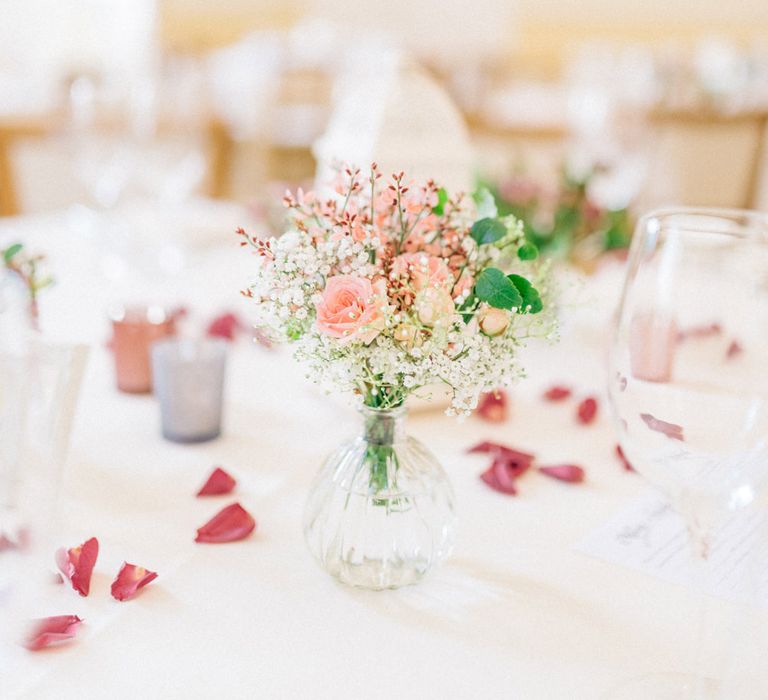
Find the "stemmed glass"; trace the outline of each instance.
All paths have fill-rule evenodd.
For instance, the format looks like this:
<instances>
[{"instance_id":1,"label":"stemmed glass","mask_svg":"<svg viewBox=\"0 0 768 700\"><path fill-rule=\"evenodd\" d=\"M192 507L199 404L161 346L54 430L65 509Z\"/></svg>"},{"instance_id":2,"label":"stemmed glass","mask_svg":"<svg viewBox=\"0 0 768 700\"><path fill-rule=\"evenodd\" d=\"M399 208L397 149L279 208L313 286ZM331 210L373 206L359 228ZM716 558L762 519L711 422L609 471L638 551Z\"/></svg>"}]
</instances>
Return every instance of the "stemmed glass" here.
<instances>
[{"instance_id":1,"label":"stemmed glass","mask_svg":"<svg viewBox=\"0 0 768 700\"><path fill-rule=\"evenodd\" d=\"M705 573L717 525L733 512L764 505L768 494L768 227L768 217L755 212L727 210L681 209L655 211L640 219L630 252L626 280L612 341L608 366L609 394L621 446L634 467L665 494L687 524L692 553L700 571ZM718 682L697 675L657 674L642 678L621 697L642 697L665 698L719 698Z\"/></svg>"}]
</instances>

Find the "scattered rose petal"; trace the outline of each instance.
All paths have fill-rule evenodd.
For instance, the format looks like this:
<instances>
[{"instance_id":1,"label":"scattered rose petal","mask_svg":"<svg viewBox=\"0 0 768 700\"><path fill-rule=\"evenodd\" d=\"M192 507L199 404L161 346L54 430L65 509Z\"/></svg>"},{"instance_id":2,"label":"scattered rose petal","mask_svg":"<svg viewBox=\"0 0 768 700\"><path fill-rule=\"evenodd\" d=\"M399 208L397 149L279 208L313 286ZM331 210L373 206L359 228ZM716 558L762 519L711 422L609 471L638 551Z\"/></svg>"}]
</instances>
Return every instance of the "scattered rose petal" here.
<instances>
[{"instance_id":1,"label":"scattered rose petal","mask_svg":"<svg viewBox=\"0 0 768 700\"><path fill-rule=\"evenodd\" d=\"M196 494L198 497L212 495L221 495L230 493L236 485L236 481L233 477L220 467L216 467L209 476L206 482Z\"/></svg>"},{"instance_id":2,"label":"scattered rose petal","mask_svg":"<svg viewBox=\"0 0 768 700\"><path fill-rule=\"evenodd\" d=\"M30 651L37 651L55 644L66 641L75 637L78 629L83 620L75 615L64 615L45 618L33 621L32 628L23 645Z\"/></svg>"},{"instance_id":3,"label":"scattered rose petal","mask_svg":"<svg viewBox=\"0 0 768 700\"><path fill-rule=\"evenodd\" d=\"M237 502L226 507L217 514L197 531L196 542L205 543L221 543L241 540L248 536L256 527L256 523L252 516Z\"/></svg>"},{"instance_id":4,"label":"scattered rose petal","mask_svg":"<svg viewBox=\"0 0 768 700\"><path fill-rule=\"evenodd\" d=\"M577 418L579 422L586 425L592 423L596 416L598 408L597 400L593 397L588 397L580 403L577 409Z\"/></svg>"},{"instance_id":5,"label":"scattered rose petal","mask_svg":"<svg viewBox=\"0 0 768 700\"><path fill-rule=\"evenodd\" d=\"M142 588L158 577L156 573L148 570L142 567L124 562L116 578L111 585L111 593L114 598L119 601L124 601L133 597Z\"/></svg>"},{"instance_id":6,"label":"scattered rose petal","mask_svg":"<svg viewBox=\"0 0 768 700\"><path fill-rule=\"evenodd\" d=\"M468 453L487 453L497 455L501 455L508 459L512 460L516 459L520 461L526 461L530 462L534 459L534 455L497 443L490 441L482 441L469 449Z\"/></svg>"},{"instance_id":7,"label":"scattered rose petal","mask_svg":"<svg viewBox=\"0 0 768 700\"><path fill-rule=\"evenodd\" d=\"M480 418L489 422L498 423L503 422L507 419L508 413L508 405L506 392L497 389L496 391L482 394L479 401L477 409L477 413Z\"/></svg>"},{"instance_id":8,"label":"scattered rose petal","mask_svg":"<svg viewBox=\"0 0 768 700\"><path fill-rule=\"evenodd\" d=\"M572 392L570 388L564 386L554 385L543 394L544 399L551 401L561 401L566 399L571 396Z\"/></svg>"},{"instance_id":9,"label":"scattered rose petal","mask_svg":"<svg viewBox=\"0 0 768 700\"><path fill-rule=\"evenodd\" d=\"M493 465L479 476L488 486L497 491L510 495L515 495L517 492L513 478L504 478L500 482L499 477L500 471Z\"/></svg>"},{"instance_id":10,"label":"scattered rose petal","mask_svg":"<svg viewBox=\"0 0 768 700\"><path fill-rule=\"evenodd\" d=\"M538 467L538 471L551 477L565 482L574 483L583 482L585 474L584 469L579 466L571 464L564 464L562 465L555 465Z\"/></svg>"},{"instance_id":11,"label":"scattered rose petal","mask_svg":"<svg viewBox=\"0 0 768 700\"><path fill-rule=\"evenodd\" d=\"M726 358L731 359L735 357L743 352L743 348L737 340L733 340L729 345L726 351Z\"/></svg>"},{"instance_id":12,"label":"scattered rose petal","mask_svg":"<svg viewBox=\"0 0 768 700\"><path fill-rule=\"evenodd\" d=\"M243 327L238 317L232 313L225 313L212 320L207 329L207 335L211 337L219 337L230 341L234 340L236 332Z\"/></svg>"},{"instance_id":13,"label":"scattered rose petal","mask_svg":"<svg viewBox=\"0 0 768 700\"><path fill-rule=\"evenodd\" d=\"M713 323L690 327L691 328L680 330L677 334L677 340L680 342L690 339L696 339L705 338L721 334L723 330L721 325L714 321Z\"/></svg>"},{"instance_id":14,"label":"scattered rose petal","mask_svg":"<svg viewBox=\"0 0 768 700\"><path fill-rule=\"evenodd\" d=\"M502 470L512 478L516 478L522 475L530 467L532 460L526 455L512 451L507 453L497 453L491 465L495 470Z\"/></svg>"},{"instance_id":15,"label":"scattered rose petal","mask_svg":"<svg viewBox=\"0 0 768 700\"><path fill-rule=\"evenodd\" d=\"M0 552L8 550L14 550L18 548L18 546L16 542L12 540L4 533L0 533Z\"/></svg>"},{"instance_id":16,"label":"scattered rose petal","mask_svg":"<svg viewBox=\"0 0 768 700\"><path fill-rule=\"evenodd\" d=\"M272 349L274 344L266 332L262 329L258 328L254 328L253 333L253 338L256 343L267 349Z\"/></svg>"},{"instance_id":17,"label":"scattered rose petal","mask_svg":"<svg viewBox=\"0 0 768 700\"><path fill-rule=\"evenodd\" d=\"M615 452L618 457L621 461L625 470L630 472L636 471L632 465L626 457L620 445L618 443L615 447Z\"/></svg>"},{"instance_id":18,"label":"scattered rose petal","mask_svg":"<svg viewBox=\"0 0 768 700\"><path fill-rule=\"evenodd\" d=\"M56 562L63 575L71 582L73 588L82 596L88 596L92 572L98 556L99 546L98 541L94 536L78 547L69 549L61 548L56 553Z\"/></svg>"},{"instance_id":19,"label":"scattered rose petal","mask_svg":"<svg viewBox=\"0 0 768 700\"><path fill-rule=\"evenodd\" d=\"M650 414L646 413L639 414L641 418L651 430L659 432L672 439L684 441L683 430L682 426L664 421L656 418Z\"/></svg>"}]
</instances>

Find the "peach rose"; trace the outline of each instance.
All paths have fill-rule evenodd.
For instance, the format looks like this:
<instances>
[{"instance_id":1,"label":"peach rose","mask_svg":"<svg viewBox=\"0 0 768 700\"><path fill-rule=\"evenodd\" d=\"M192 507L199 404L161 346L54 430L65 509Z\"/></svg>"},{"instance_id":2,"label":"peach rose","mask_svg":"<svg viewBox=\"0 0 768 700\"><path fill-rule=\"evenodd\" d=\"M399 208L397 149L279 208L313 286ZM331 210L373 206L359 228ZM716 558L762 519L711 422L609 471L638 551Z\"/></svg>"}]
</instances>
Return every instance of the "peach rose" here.
<instances>
[{"instance_id":1,"label":"peach rose","mask_svg":"<svg viewBox=\"0 0 768 700\"><path fill-rule=\"evenodd\" d=\"M420 322L426 326L431 327L446 325L450 323L454 316L455 312L455 305L449 291L443 288L428 287L417 294L414 303L414 309Z\"/></svg>"},{"instance_id":2,"label":"peach rose","mask_svg":"<svg viewBox=\"0 0 768 700\"><path fill-rule=\"evenodd\" d=\"M454 281L453 273L442 259L423 253L405 253L393 258L392 272L399 277L408 277L415 293L428 287L450 289Z\"/></svg>"},{"instance_id":3,"label":"peach rose","mask_svg":"<svg viewBox=\"0 0 768 700\"><path fill-rule=\"evenodd\" d=\"M502 309L487 307L480 311L478 320L481 331L487 335L493 337L501 334L508 328L510 321L510 317L509 312Z\"/></svg>"},{"instance_id":4,"label":"peach rose","mask_svg":"<svg viewBox=\"0 0 768 700\"><path fill-rule=\"evenodd\" d=\"M359 340L369 345L385 326L383 314L387 303L385 279L380 279L373 283L368 279L351 275L338 275L328 278L320 303L316 303L317 325L321 333L334 338L338 338L344 343Z\"/></svg>"}]
</instances>

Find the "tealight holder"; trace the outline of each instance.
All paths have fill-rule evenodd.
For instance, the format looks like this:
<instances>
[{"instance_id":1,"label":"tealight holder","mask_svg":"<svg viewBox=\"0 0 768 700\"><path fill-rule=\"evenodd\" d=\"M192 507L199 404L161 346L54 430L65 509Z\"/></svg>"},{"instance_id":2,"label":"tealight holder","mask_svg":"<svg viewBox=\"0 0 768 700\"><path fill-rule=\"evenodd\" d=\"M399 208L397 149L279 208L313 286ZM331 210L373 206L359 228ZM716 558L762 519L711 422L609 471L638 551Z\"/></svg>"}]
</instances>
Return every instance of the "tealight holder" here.
<instances>
[{"instance_id":1,"label":"tealight holder","mask_svg":"<svg viewBox=\"0 0 768 700\"><path fill-rule=\"evenodd\" d=\"M122 307L111 309L110 315L113 330L112 347L114 354L117 386L120 391L139 394L152 392L152 376L150 358L150 347L152 343L163 338L175 335L175 318L169 311L159 306Z\"/></svg>"},{"instance_id":2,"label":"tealight holder","mask_svg":"<svg viewBox=\"0 0 768 700\"><path fill-rule=\"evenodd\" d=\"M170 338L155 343L151 350L155 393L159 401L163 436L168 440L186 443L212 440L220 436L227 343L222 339L180 339Z\"/></svg>"}]
</instances>

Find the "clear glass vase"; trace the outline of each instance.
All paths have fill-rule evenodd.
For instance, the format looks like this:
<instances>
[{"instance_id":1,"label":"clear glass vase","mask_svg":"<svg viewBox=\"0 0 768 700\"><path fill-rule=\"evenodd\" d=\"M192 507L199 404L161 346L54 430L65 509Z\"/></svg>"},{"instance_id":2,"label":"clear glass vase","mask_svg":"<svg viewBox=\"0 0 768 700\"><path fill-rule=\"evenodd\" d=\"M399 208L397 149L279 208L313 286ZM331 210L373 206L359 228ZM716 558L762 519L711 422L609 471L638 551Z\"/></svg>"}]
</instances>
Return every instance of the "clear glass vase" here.
<instances>
[{"instance_id":1,"label":"clear glass vase","mask_svg":"<svg viewBox=\"0 0 768 700\"><path fill-rule=\"evenodd\" d=\"M451 553L454 541L455 521L453 492L446 475L436 458L420 442L405 434L404 427L406 413L403 407L387 410L362 407L363 430L357 438L342 445L327 458L311 488L304 512L304 532L309 548L322 566L332 575L346 584L371 589L395 588L415 583Z\"/></svg>"}]
</instances>

